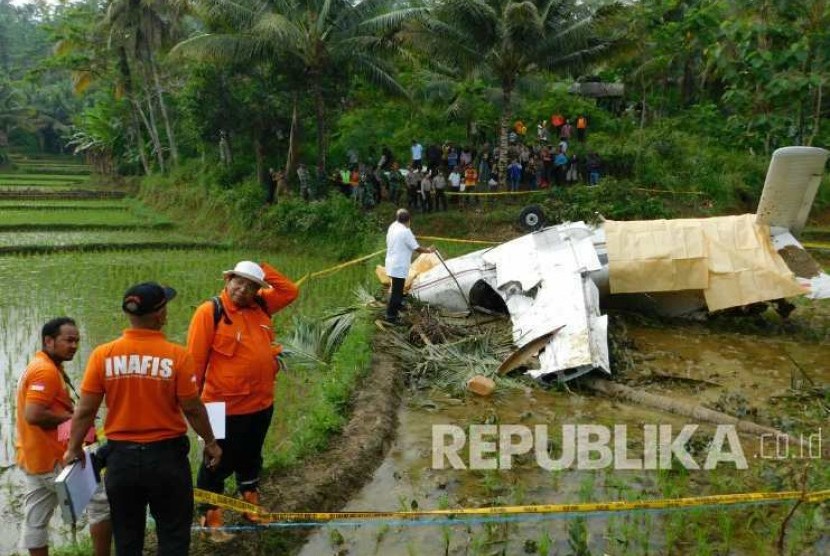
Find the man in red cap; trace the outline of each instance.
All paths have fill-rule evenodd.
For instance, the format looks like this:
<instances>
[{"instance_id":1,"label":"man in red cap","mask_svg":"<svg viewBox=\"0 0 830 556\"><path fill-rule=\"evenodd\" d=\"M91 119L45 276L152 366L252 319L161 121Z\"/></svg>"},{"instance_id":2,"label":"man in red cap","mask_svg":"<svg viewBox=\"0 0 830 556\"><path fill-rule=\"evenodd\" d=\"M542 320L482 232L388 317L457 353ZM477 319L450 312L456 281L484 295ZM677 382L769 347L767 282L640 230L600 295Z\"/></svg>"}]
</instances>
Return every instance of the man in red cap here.
<instances>
[{"instance_id":1,"label":"man in red cap","mask_svg":"<svg viewBox=\"0 0 830 556\"><path fill-rule=\"evenodd\" d=\"M259 505L258 486L263 463L262 449L273 413L274 384L279 365L277 359L282 347L274 343L275 336L272 326L272 315L295 300L299 290L293 282L267 263L258 264L251 261L241 261L232 269L224 272L225 286L220 295L200 305L192 318L188 335L188 348L196 364L196 375L204 402L224 402L226 415L225 438L218 441L223 451L222 462L215 469L203 463L197 475L197 488L223 494L225 480L234 473L237 487L245 502ZM222 526L221 508L209 506L202 521L205 526L213 528ZM243 514L249 521L257 522L256 514Z\"/></svg>"}]
</instances>

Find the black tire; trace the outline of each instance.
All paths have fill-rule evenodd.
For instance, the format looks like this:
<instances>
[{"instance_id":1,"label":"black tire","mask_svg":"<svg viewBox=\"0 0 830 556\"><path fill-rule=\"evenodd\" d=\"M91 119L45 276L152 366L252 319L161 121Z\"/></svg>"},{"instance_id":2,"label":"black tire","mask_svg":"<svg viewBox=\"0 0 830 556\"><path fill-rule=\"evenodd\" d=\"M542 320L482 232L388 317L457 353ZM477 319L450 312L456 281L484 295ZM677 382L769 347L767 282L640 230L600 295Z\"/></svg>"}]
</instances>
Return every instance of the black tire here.
<instances>
[{"instance_id":1,"label":"black tire","mask_svg":"<svg viewBox=\"0 0 830 556\"><path fill-rule=\"evenodd\" d=\"M518 221L519 227L526 232L531 232L539 230L545 226L546 222L543 209L538 205L530 205L522 209Z\"/></svg>"}]
</instances>

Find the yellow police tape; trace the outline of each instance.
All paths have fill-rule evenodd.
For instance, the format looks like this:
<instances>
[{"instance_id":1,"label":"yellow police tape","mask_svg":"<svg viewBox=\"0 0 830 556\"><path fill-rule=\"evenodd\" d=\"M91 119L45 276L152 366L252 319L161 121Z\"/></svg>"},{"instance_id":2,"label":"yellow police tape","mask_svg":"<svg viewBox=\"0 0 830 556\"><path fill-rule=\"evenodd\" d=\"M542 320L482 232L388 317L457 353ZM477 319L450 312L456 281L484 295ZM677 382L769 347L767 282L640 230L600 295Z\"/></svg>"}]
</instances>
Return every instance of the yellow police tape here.
<instances>
[{"instance_id":1,"label":"yellow police tape","mask_svg":"<svg viewBox=\"0 0 830 556\"><path fill-rule=\"evenodd\" d=\"M529 191L521 191L511 192L507 191L503 192L485 192L477 193L472 191L456 192L446 192L446 195L451 196L496 196L519 195L525 195L545 193L545 190L531 190Z\"/></svg>"},{"instance_id":2,"label":"yellow police tape","mask_svg":"<svg viewBox=\"0 0 830 556\"><path fill-rule=\"evenodd\" d=\"M307 274L295 283L298 286L302 285L307 279L322 277L338 271L350 266L369 259L385 252L386 248L375 252L340 264L323 270Z\"/></svg>"},{"instance_id":3,"label":"yellow police tape","mask_svg":"<svg viewBox=\"0 0 830 556\"><path fill-rule=\"evenodd\" d=\"M826 250L830 250L830 244L826 243L816 242L802 242L802 246L809 249Z\"/></svg>"},{"instance_id":4,"label":"yellow police tape","mask_svg":"<svg viewBox=\"0 0 830 556\"><path fill-rule=\"evenodd\" d=\"M309 279L324 277L339 271L353 265L370 259L384 253L387 249L382 249L367 255L344 262L335 266L311 273L306 274L296 282L296 286L300 286ZM450 238L445 238L429 236L418 236L419 239L433 241L438 241L473 244L492 245L498 244L497 242L477 240L466 240Z\"/></svg>"},{"instance_id":5,"label":"yellow police tape","mask_svg":"<svg viewBox=\"0 0 830 556\"><path fill-rule=\"evenodd\" d=\"M705 506L724 506L740 504L791 501L799 500L809 503L816 503L830 500L830 490L819 491L808 493L797 491L716 495L684 498L590 503L536 505L408 511L320 512L265 512L260 507L226 496L195 489L194 496L196 502L209 504L233 511L255 513L264 522L325 522L350 519L412 519L434 517L510 515L523 514L563 514L576 513L580 514L606 512L622 512L636 510L653 510L700 507Z\"/></svg>"},{"instance_id":6,"label":"yellow police tape","mask_svg":"<svg viewBox=\"0 0 830 556\"><path fill-rule=\"evenodd\" d=\"M636 191L656 193L667 194L677 194L700 195L707 195L707 193L699 191L665 190L660 189L644 188L635 187L630 190Z\"/></svg>"},{"instance_id":7,"label":"yellow police tape","mask_svg":"<svg viewBox=\"0 0 830 556\"><path fill-rule=\"evenodd\" d=\"M467 240L461 239L449 238L430 236L424 236L418 235L417 238L421 240L437 241L467 244L495 245L499 243L492 241L476 240Z\"/></svg>"}]
</instances>

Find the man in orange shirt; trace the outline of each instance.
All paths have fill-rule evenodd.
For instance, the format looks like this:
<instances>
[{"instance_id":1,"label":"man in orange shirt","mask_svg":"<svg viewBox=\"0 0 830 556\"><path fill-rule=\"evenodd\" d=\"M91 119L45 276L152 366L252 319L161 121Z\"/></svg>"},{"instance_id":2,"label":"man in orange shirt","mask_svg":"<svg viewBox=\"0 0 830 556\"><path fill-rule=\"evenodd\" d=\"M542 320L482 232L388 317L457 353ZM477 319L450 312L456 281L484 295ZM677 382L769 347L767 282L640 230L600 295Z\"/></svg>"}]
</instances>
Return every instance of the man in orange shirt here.
<instances>
[{"instance_id":1,"label":"man in orange shirt","mask_svg":"<svg viewBox=\"0 0 830 556\"><path fill-rule=\"evenodd\" d=\"M46 323L41 330L42 348L28 365L18 382L16 412L16 441L18 466L25 472L26 490L24 496L24 521L22 529L21 546L34 556L48 555L48 524L58 504L57 490L54 483L68 442L58 434L58 429L72 418L73 403L69 393L71 384L63 368L63 363L74 358L80 339L79 332L74 319L62 316ZM111 537L108 508L103 489L98 489L87 511L95 553L100 556L109 554Z\"/></svg>"},{"instance_id":2,"label":"man in orange shirt","mask_svg":"<svg viewBox=\"0 0 830 556\"><path fill-rule=\"evenodd\" d=\"M577 119L576 127L577 131L577 140L580 142L584 142L586 137L587 127L587 118L583 115L581 113Z\"/></svg>"},{"instance_id":3,"label":"man in orange shirt","mask_svg":"<svg viewBox=\"0 0 830 556\"><path fill-rule=\"evenodd\" d=\"M472 164L468 164L464 171L463 186L460 191L462 193L473 193L478 179L478 173ZM461 204L464 205L464 197L462 194L461 199Z\"/></svg>"},{"instance_id":4,"label":"man in orange shirt","mask_svg":"<svg viewBox=\"0 0 830 556\"><path fill-rule=\"evenodd\" d=\"M271 316L294 301L298 295L298 288L293 282L266 263L259 264L249 261L240 261L233 270L224 271L225 285L221 295L200 305L192 318L188 335L188 348L195 362L197 378L204 402L226 402L226 435L219 442L224 454L221 464L214 468L203 464L198 472L197 487L217 493L223 493L225 480L235 473L237 487L244 500L259 505L258 485L263 462L262 449L273 412L274 384L279 367L277 358L282 348L274 343ZM209 506L203 520L207 527L219 527L222 523L221 509ZM251 521L256 521L256 515L244 514Z\"/></svg>"},{"instance_id":5,"label":"man in orange shirt","mask_svg":"<svg viewBox=\"0 0 830 556\"><path fill-rule=\"evenodd\" d=\"M159 555L188 555L193 514L193 486L188 457L189 447L185 417L197 434L205 440L205 458L209 465L218 465L222 452L213 435L205 408L198 395L192 359L184 347L166 340L162 330L167 318L167 302L175 296L175 290L150 282L131 287L124 295L122 308L129 318L130 326L118 339L97 347L90 356L81 386L81 397L73 419L70 440L64 459L66 463L80 459L82 439L104 398L108 409L104 429L108 442L105 448L106 489L110 502L117 556L140 556L143 550L148 503L156 524Z\"/></svg>"}]
</instances>

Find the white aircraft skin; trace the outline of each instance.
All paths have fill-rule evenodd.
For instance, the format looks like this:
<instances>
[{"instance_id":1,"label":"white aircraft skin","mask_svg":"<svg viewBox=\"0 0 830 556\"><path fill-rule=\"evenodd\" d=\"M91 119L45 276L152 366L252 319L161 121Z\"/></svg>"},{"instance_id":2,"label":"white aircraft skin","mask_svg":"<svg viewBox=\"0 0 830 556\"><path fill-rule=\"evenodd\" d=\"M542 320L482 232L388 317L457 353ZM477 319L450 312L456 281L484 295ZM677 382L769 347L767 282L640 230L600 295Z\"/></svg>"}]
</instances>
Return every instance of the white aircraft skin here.
<instances>
[{"instance_id":1,"label":"white aircraft skin","mask_svg":"<svg viewBox=\"0 0 830 556\"><path fill-rule=\"evenodd\" d=\"M418 276L413 282L409 292L424 302L457 312L465 311L476 305L507 308L514 325L514 341L520 349L537 339L558 329L540 355L541 369L530 373L538 377L554 372L560 380L568 380L596 368L609 372L606 332L607 320L599 311L600 298L605 306L625 305L667 316L688 316L708 310L702 292L693 290L632 294L610 294L607 250L603 225L593 227L579 222L548 227L497 246L452 259ZM785 147L773 153L756 216L756 223L769 225L775 249L790 245L803 249L797 238L804 227L824 172L829 151L812 147ZM810 289L809 298L830 298L830 276L822 273L810 279L799 279L800 284Z\"/></svg>"}]
</instances>

